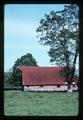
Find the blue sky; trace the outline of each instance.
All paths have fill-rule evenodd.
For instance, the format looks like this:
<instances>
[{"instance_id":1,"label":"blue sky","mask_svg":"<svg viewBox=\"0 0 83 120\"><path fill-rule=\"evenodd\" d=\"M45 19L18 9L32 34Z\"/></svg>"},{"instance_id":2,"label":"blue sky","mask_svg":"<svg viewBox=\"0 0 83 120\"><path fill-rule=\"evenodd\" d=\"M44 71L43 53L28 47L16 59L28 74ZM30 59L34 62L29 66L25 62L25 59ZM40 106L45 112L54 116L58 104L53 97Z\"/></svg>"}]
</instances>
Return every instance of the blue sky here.
<instances>
[{"instance_id":1,"label":"blue sky","mask_svg":"<svg viewBox=\"0 0 83 120\"><path fill-rule=\"evenodd\" d=\"M22 56L28 53L31 53L36 60L38 65L41 66L53 66L48 62L50 61L50 57L48 56L47 51L49 50L49 46L44 46L39 44L39 38L35 37L38 35L36 32L37 27L39 26L39 22L41 18L44 18L45 13L48 14L49 14L49 12L53 10L57 11L58 10L62 10L64 5L65 4L25 4L6 4L4 8L4 70L7 71L13 67L15 61Z\"/></svg>"}]
</instances>

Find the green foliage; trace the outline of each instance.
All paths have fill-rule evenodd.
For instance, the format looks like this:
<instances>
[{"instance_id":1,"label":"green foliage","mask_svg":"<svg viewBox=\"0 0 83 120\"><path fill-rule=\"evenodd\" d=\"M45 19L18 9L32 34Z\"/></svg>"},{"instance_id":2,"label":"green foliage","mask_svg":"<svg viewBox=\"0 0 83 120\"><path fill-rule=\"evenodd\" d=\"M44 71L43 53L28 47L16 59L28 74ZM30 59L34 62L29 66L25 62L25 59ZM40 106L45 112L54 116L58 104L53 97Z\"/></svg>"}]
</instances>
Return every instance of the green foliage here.
<instances>
[{"instance_id":1,"label":"green foliage","mask_svg":"<svg viewBox=\"0 0 83 120\"><path fill-rule=\"evenodd\" d=\"M40 33L40 40L39 42L44 45L49 45L50 47L50 49L48 53L50 57L51 57L50 62L54 62L55 64L62 65L60 64L67 65L69 62L69 64L73 63L74 58L76 49L80 48L79 47L79 20L78 15L79 9L77 5L75 4L69 4L71 5L66 5L64 6L64 10L55 12L56 11L51 11L49 15L45 14L45 18L40 20L40 25L37 29L36 31L39 33Z\"/></svg>"},{"instance_id":2,"label":"green foliage","mask_svg":"<svg viewBox=\"0 0 83 120\"><path fill-rule=\"evenodd\" d=\"M14 64L12 70L13 71L11 76L10 79L10 84L15 85L13 86L17 86L21 85L21 72L16 69L17 66L37 66L37 62L36 61L33 57L32 54L28 53L29 54L24 55L20 58L17 59Z\"/></svg>"},{"instance_id":3,"label":"green foliage","mask_svg":"<svg viewBox=\"0 0 83 120\"><path fill-rule=\"evenodd\" d=\"M42 93L38 92L30 92L14 91L5 91L4 94L4 111L5 115L14 116L12 115L17 116L36 116L34 115L39 116L72 116L76 115L77 117L79 109L79 104L78 102L79 96L77 92L69 93L63 92L65 93L61 92L40 92Z\"/></svg>"}]
</instances>

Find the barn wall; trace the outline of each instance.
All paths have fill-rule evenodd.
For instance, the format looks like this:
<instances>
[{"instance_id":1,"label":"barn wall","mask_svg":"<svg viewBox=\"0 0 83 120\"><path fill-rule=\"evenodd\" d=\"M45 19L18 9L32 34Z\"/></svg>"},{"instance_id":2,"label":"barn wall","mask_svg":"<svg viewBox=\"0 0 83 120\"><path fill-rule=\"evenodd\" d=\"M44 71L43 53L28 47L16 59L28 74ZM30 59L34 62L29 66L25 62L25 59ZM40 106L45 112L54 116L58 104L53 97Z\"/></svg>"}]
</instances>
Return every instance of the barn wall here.
<instances>
[{"instance_id":1,"label":"barn wall","mask_svg":"<svg viewBox=\"0 0 83 120\"><path fill-rule=\"evenodd\" d=\"M44 87L38 86L28 86L30 87L24 86L24 91L66 91L67 89L67 85L61 85L60 87L54 86L42 86Z\"/></svg>"},{"instance_id":2,"label":"barn wall","mask_svg":"<svg viewBox=\"0 0 83 120\"><path fill-rule=\"evenodd\" d=\"M76 85L72 86L74 85L71 85L71 90L76 91L78 91L78 86Z\"/></svg>"},{"instance_id":3,"label":"barn wall","mask_svg":"<svg viewBox=\"0 0 83 120\"><path fill-rule=\"evenodd\" d=\"M54 86L42 86L44 87L38 86L28 86L30 87L24 86L24 91L67 91L67 85L61 85L60 87ZM71 86L71 90L74 91L78 91L78 86L76 84L75 86Z\"/></svg>"}]
</instances>

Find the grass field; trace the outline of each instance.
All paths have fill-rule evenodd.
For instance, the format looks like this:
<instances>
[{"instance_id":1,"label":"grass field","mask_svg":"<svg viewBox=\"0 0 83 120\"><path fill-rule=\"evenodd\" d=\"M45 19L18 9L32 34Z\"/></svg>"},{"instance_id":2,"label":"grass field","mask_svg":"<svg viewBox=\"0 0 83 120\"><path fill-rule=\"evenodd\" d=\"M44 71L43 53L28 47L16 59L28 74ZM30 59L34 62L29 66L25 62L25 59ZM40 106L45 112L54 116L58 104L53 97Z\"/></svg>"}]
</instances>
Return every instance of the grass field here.
<instances>
[{"instance_id":1,"label":"grass field","mask_svg":"<svg viewBox=\"0 0 83 120\"><path fill-rule=\"evenodd\" d=\"M78 115L79 107L79 96L78 92L67 93L65 92L26 92L18 90L19 91L10 90L12 91L4 91L4 113L5 115L14 116L23 116L21 115L26 116L69 116Z\"/></svg>"}]
</instances>

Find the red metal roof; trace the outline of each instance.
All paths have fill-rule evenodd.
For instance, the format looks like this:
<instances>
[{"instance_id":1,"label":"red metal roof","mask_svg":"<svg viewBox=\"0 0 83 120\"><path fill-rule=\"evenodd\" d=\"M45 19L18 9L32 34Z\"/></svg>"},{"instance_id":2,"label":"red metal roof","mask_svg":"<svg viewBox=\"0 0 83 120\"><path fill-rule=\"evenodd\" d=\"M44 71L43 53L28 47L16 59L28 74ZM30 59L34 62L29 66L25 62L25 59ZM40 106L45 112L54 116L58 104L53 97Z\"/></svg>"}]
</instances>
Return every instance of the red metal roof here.
<instances>
[{"instance_id":1,"label":"red metal roof","mask_svg":"<svg viewBox=\"0 0 83 120\"><path fill-rule=\"evenodd\" d=\"M18 67L16 68L22 71L22 84L25 85L53 85L58 84L56 85L64 84L65 80L66 79L62 76L61 76L59 72L64 69L62 68L64 67L33 67L21 66L23 67Z\"/></svg>"}]
</instances>

